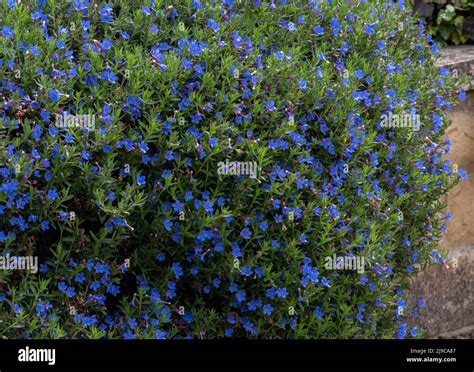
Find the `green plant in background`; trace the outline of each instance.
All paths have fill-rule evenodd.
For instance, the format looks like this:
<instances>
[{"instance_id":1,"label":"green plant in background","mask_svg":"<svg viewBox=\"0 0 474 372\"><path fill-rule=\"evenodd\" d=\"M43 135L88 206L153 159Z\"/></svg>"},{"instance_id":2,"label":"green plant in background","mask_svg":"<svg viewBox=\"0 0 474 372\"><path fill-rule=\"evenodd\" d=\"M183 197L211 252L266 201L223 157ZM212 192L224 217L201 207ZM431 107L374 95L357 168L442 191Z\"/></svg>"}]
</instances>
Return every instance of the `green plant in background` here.
<instances>
[{"instance_id":1,"label":"green plant in background","mask_svg":"<svg viewBox=\"0 0 474 372\"><path fill-rule=\"evenodd\" d=\"M414 7L425 20L428 26L430 32L436 40L446 44L454 44L456 45L470 43L474 43L474 0L449 0L443 3L439 3L431 0L413 0Z\"/></svg>"}]
</instances>

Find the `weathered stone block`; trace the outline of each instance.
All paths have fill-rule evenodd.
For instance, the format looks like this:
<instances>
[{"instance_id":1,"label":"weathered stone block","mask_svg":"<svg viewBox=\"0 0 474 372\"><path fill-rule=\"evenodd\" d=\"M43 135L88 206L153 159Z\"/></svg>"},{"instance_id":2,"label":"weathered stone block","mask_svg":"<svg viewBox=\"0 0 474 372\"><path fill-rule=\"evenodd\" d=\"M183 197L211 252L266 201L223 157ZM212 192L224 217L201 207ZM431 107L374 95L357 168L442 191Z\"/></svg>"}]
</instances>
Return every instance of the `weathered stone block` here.
<instances>
[{"instance_id":1,"label":"weathered stone block","mask_svg":"<svg viewBox=\"0 0 474 372\"><path fill-rule=\"evenodd\" d=\"M448 263L431 268L413 280L408 301L413 304L419 296L424 299L426 307L420 311L419 318L413 321L425 332L426 337L437 338L473 338L474 330L474 149L474 46L464 46L460 47L451 47L443 51L443 57L438 65L447 67L459 74L466 73L470 76L468 97L466 102L457 106L450 114L452 124L448 132L448 136L452 142L452 150L449 157L452 161L469 174L469 180L460 182L457 186L450 191L447 197L447 210L452 213L452 221L447 224L447 232L439 247L448 250Z\"/></svg>"}]
</instances>

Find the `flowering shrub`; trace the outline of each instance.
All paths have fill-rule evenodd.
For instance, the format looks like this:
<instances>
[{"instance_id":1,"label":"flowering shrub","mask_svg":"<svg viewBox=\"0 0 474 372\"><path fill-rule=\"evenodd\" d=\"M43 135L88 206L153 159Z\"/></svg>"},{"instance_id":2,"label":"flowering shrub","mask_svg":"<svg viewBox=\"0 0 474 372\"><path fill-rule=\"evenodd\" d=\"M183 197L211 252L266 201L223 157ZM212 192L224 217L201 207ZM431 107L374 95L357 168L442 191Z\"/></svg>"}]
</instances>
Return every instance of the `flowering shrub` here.
<instances>
[{"instance_id":1,"label":"flowering shrub","mask_svg":"<svg viewBox=\"0 0 474 372\"><path fill-rule=\"evenodd\" d=\"M416 337L417 329L408 325L418 309L406 306L403 295L410 277L425 266L445 260L435 248L445 226L441 196L465 174L444 158L451 144L444 137L447 111L463 94L448 70L433 67L438 51L420 23L415 23L402 2L290 1L208 1L191 0L99 3L95 1L0 1L0 117L4 136L0 153L0 242L6 265L0 272L0 335L10 338L201 338L230 337L291 338L369 338ZM38 271L19 265L18 257L38 258Z\"/></svg>"}]
</instances>

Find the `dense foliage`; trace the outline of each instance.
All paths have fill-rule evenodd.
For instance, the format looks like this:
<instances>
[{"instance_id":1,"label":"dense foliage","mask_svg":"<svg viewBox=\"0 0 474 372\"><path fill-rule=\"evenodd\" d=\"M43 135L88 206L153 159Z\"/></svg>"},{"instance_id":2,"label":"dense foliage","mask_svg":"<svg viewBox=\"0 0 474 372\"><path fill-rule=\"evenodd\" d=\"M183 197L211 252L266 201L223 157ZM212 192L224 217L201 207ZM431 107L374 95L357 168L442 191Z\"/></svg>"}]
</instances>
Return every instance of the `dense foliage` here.
<instances>
[{"instance_id":1,"label":"dense foliage","mask_svg":"<svg viewBox=\"0 0 474 372\"><path fill-rule=\"evenodd\" d=\"M432 0L412 0L416 10L424 19L432 36L437 40L446 44L474 44L474 0L448 0L443 2Z\"/></svg>"},{"instance_id":2,"label":"dense foliage","mask_svg":"<svg viewBox=\"0 0 474 372\"><path fill-rule=\"evenodd\" d=\"M28 1L0 0L0 115L4 136L0 152L0 246L4 257L38 257L39 270L0 270L0 335L9 338L192 338L239 337L280 338L368 338L417 337L417 328L409 326L418 309L407 307L403 296L411 275L444 257L435 249L445 227L441 196L466 173L444 160L451 144L444 137L447 111L463 94L448 70L433 67L439 50L402 2L294 1L179 0L131 1ZM326 259L335 255L365 258L364 271L327 268ZM420 127L388 125L380 120L408 114L419 119Z\"/></svg>"}]
</instances>

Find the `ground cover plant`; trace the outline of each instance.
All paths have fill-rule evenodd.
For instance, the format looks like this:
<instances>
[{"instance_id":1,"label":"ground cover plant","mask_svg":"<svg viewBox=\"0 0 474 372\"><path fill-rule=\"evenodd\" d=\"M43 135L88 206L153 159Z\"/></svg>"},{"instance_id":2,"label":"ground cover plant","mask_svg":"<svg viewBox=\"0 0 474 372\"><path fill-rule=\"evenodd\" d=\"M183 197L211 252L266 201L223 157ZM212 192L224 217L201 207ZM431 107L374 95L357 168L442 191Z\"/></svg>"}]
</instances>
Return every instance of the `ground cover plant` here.
<instances>
[{"instance_id":1,"label":"ground cover plant","mask_svg":"<svg viewBox=\"0 0 474 372\"><path fill-rule=\"evenodd\" d=\"M466 173L445 159L451 143L443 136L448 125L447 112L464 94L449 70L433 67L440 50L403 2L182 0L144 1L0 1L0 126L3 134L0 151L0 245L4 263L0 275L0 335L9 338L300 338L393 338L420 337L415 318L422 301L413 309L403 299L411 276L432 264L445 262L437 246L449 215L445 215L441 197Z\"/></svg>"}]
</instances>

